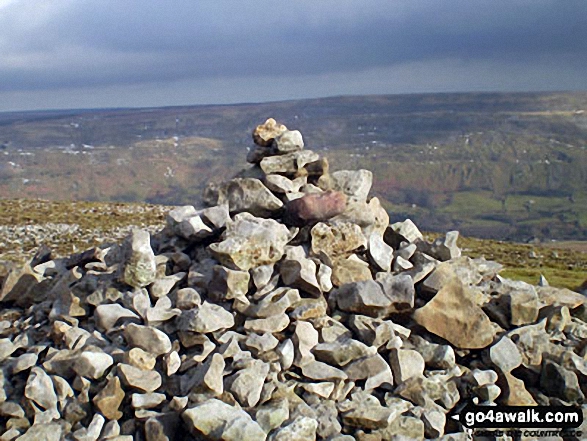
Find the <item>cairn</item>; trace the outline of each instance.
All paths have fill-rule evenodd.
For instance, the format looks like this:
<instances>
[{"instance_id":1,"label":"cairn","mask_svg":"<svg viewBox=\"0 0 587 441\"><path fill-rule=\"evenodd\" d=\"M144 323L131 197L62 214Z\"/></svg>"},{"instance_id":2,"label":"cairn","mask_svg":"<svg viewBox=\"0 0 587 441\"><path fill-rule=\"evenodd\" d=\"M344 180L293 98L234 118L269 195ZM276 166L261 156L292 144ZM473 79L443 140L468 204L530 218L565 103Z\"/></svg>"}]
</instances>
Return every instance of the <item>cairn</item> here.
<instances>
[{"instance_id":1,"label":"cairn","mask_svg":"<svg viewBox=\"0 0 587 441\"><path fill-rule=\"evenodd\" d=\"M464 440L472 438L453 417L467 403L514 405L581 405L587 392L587 313L585 297L572 291L514 281L499 277L499 263L465 257L457 246L458 232L428 242L411 220L391 224L378 198L369 196L373 178L370 170L330 171L327 159L305 148L302 135L270 119L252 132L255 146L246 157L251 166L229 182L209 186L205 195L208 208L180 207L169 211L166 225L157 235L135 229L122 244L106 244L66 258L53 259L46 248L25 266L9 273L0 292L0 440L156 441L173 440L278 441L327 441L425 439Z\"/></svg>"}]
</instances>

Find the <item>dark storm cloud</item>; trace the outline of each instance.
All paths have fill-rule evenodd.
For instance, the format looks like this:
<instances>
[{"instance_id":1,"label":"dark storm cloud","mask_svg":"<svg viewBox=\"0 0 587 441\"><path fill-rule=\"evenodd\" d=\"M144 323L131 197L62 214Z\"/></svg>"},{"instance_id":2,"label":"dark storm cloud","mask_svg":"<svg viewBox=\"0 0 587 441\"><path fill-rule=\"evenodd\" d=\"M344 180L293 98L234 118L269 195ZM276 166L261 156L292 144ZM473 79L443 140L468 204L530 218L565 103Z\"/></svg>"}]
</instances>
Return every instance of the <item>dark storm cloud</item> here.
<instances>
[{"instance_id":1,"label":"dark storm cloud","mask_svg":"<svg viewBox=\"0 0 587 441\"><path fill-rule=\"evenodd\" d=\"M457 60L505 66L511 63L539 66L543 61L578 71L587 67L587 2L583 0L364 0L301 0L289 2L258 0L169 0L165 1L145 0L0 0L0 91L45 90L76 87L129 85L226 78L288 77L335 74L401 66L411 63L434 63L440 60Z\"/></svg>"}]
</instances>

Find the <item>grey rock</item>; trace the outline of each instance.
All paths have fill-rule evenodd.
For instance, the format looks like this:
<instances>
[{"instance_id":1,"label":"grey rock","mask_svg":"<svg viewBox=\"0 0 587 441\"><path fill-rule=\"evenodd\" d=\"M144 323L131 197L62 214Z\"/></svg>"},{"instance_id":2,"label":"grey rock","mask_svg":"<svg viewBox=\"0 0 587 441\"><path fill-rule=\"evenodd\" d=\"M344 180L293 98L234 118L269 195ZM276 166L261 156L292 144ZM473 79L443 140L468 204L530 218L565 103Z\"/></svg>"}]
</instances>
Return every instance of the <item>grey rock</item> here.
<instances>
[{"instance_id":1,"label":"grey rock","mask_svg":"<svg viewBox=\"0 0 587 441\"><path fill-rule=\"evenodd\" d=\"M227 378L227 382L230 384L229 389L241 405L245 407L254 407L259 401L261 396L261 392L266 378L269 372L269 365L260 360L252 360L250 366L240 370L231 376Z\"/></svg>"},{"instance_id":2,"label":"grey rock","mask_svg":"<svg viewBox=\"0 0 587 441\"><path fill-rule=\"evenodd\" d=\"M391 303L389 310L391 312L406 312L414 308L415 292L414 283L410 275L405 274L393 275L389 273L377 273L376 280L383 288L383 292L389 299Z\"/></svg>"},{"instance_id":3,"label":"grey rock","mask_svg":"<svg viewBox=\"0 0 587 441\"><path fill-rule=\"evenodd\" d=\"M160 330L150 326L137 325L137 324L132 323L125 327L124 333L126 340L131 347L138 347L152 354L156 357L170 352L172 348L171 342L167 334Z\"/></svg>"},{"instance_id":4,"label":"grey rock","mask_svg":"<svg viewBox=\"0 0 587 441\"><path fill-rule=\"evenodd\" d=\"M549 395L558 397L568 402L573 403L582 402L585 398L580 386L578 379L575 373L566 369L550 360L544 360L542 367L540 381L541 388Z\"/></svg>"},{"instance_id":5,"label":"grey rock","mask_svg":"<svg viewBox=\"0 0 587 441\"><path fill-rule=\"evenodd\" d=\"M235 269L248 270L255 267L275 263L283 256L285 246L294 235L283 225L272 219L263 219L255 217L248 213L242 213L234 216L234 221L228 224L222 241L212 244L209 248L214 256L224 265Z\"/></svg>"},{"instance_id":6,"label":"grey rock","mask_svg":"<svg viewBox=\"0 0 587 441\"><path fill-rule=\"evenodd\" d=\"M249 288L250 276L249 271L239 271L230 269L220 265L214 267L212 280L208 286L208 296L215 301L223 301L237 299L243 303L248 305L249 301L246 296Z\"/></svg>"},{"instance_id":7,"label":"grey rock","mask_svg":"<svg viewBox=\"0 0 587 441\"><path fill-rule=\"evenodd\" d=\"M118 373L122 381L127 385L145 392L154 392L161 386L162 382L161 376L158 372L150 370L143 370L127 364L121 363L118 366Z\"/></svg>"},{"instance_id":8,"label":"grey rock","mask_svg":"<svg viewBox=\"0 0 587 441\"><path fill-rule=\"evenodd\" d=\"M44 424L35 424L30 427L22 436L18 437L18 441L60 441L62 437L63 430L60 424L56 423L46 423Z\"/></svg>"},{"instance_id":9,"label":"grey rock","mask_svg":"<svg viewBox=\"0 0 587 441\"><path fill-rule=\"evenodd\" d=\"M44 370L39 367L33 367L31 370L27 380L24 392L25 397L32 401L44 409L49 410L57 409L57 396L51 379Z\"/></svg>"},{"instance_id":10,"label":"grey rock","mask_svg":"<svg viewBox=\"0 0 587 441\"><path fill-rule=\"evenodd\" d=\"M313 380L324 381L328 381L345 380L349 377L343 371L327 364L314 360L304 364L301 366L302 374L307 378Z\"/></svg>"},{"instance_id":11,"label":"grey rock","mask_svg":"<svg viewBox=\"0 0 587 441\"><path fill-rule=\"evenodd\" d=\"M217 205L227 204L231 214L247 212L255 216L267 216L283 207L283 203L258 179L254 178L234 178L220 186L218 196Z\"/></svg>"},{"instance_id":12,"label":"grey rock","mask_svg":"<svg viewBox=\"0 0 587 441\"><path fill-rule=\"evenodd\" d=\"M297 130L289 131L291 130L286 130L274 139L272 146L277 154L284 154L298 151L303 150L304 146L304 142L301 133Z\"/></svg>"},{"instance_id":13,"label":"grey rock","mask_svg":"<svg viewBox=\"0 0 587 441\"><path fill-rule=\"evenodd\" d=\"M407 220L401 222L397 222L391 225L388 229L386 233L386 237L395 235L399 237L391 242L397 242L404 241L408 243L416 243L424 239L422 234L414 223L409 219L405 219ZM390 243L389 238L387 243Z\"/></svg>"},{"instance_id":14,"label":"grey rock","mask_svg":"<svg viewBox=\"0 0 587 441\"><path fill-rule=\"evenodd\" d=\"M319 336L318 332L311 323L304 321L296 321L294 332L291 340L295 349L295 353L294 362L296 366L301 367L309 362L314 361L315 357L311 351L319 342Z\"/></svg>"},{"instance_id":15,"label":"grey rock","mask_svg":"<svg viewBox=\"0 0 587 441\"><path fill-rule=\"evenodd\" d=\"M317 266L315 262L307 257L303 247L300 246L296 247L287 247L285 257L280 264L279 269L282 280L285 285L298 289L309 294L314 297L318 297L322 295L321 287L317 279Z\"/></svg>"},{"instance_id":16,"label":"grey rock","mask_svg":"<svg viewBox=\"0 0 587 441\"><path fill-rule=\"evenodd\" d=\"M210 399L184 411L182 417L185 423L190 430L200 433L212 440L235 441L266 441L266 435L260 426L244 411L231 406L217 399Z\"/></svg>"},{"instance_id":17,"label":"grey rock","mask_svg":"<svg viewBox=\"0 0 587 441\"><path fill-rule=\"evenodd\" d=\"M131 403L132 407L136 409L143 408L150 409L158 406L166 400L166 395L161 393L156 393L146 393L145 394L133 393L131 396Z\"/></svg>"},{"instance_id":18,"label":"grey rock","mask_svg":"<svg viewBox=\"0 0 587 441\"><path fill-rule=\"evenodd\" d=\"M410 378L423 375L425 366L425 361L418 351L407 349L392 349L390 352L390 364L395 378L398 383L402 383Z\"/></svg>"},{"instance_id":19,"label":"grey rock","mask_svg":"<svg viewBox=\"0 0 587 441\"><path fill-rule=\"evenodd\" d=\"M123 269L119 280L135 288L142 288L152 283L156 277L156 265L154 253L150 243L150 234L144 230L133 230L131 234L126 238L123 247Z\"/></svg>"},{"instance_id":20,"label":"grey rock","mask_svg":"<svg viewBox=\"0 0 587 441\"><path fill-rule=\"evenodd\" d=\"M381 234L376 233L372 233L369 238L368 246L369 254L370 258L381 271L390 271L393 258L393 250L390 246L385 243Z\"/></svg>"},{"instance_id":21,"label":"grey rock","mask_svg":"<svg viewBox=\"0 0 587 441\"><path fill-rule=\"evenodd\" d=\"M300 416L289 424L276 431L269 439L272 441L305 441L316 440L316 433L318 426L318 422L314 419L307 417Z\"/></svg>"},{"instance_id":22,"label":"grey rock","mask_svg":"<svg viewBox=\"0 0 587 441\"><path fill-rule=\"evenodd\" d=\"M288 315L283 313L266 318L252 319L247 319L244 324L244 329L247 331L261 333L275 333L283 331L290 323L290 319Z\"/></svg>"},{"instance_id":23,"label":"grey rock","mask_svg":"<svg viewBox=\"0 0 587 441\"><path fill-rule=\"evenodd\" d=\"M347 339L345 340L339 340L332 342L318 343L312 350L312 352L318 360L323 361L329 364L341 367L346 365L356 359L376 354L376 349L365 345L365 344L353 339Z\"/></svg>"},{"instance_id":24,"label":"grey rock","mask_svg":"<svg viewBox=\"0 0 587 441\"><path fill-rule=\"evenodd\" d=\"M333 172L330 176L332 181L332 189L340 191L347 195L347 196L356 200L363 201L367 199L373 180L372 171L362 169L356 171L342 170Z\"/></svg>"},{"instance_id":25,"label":"grey rock","mask_svg":"<svg viewBox=\"0 0 587 441\"><path fill-rule=\"evenodd\" d=\"M286 398L273 400L258 407L255 416L257 422L266 433L267 433L281 426L285 421L289 419L289 406Z\"/></svg>"},{"instance_id":26,"label":"grey rock","mask_svg":"<svg viewBox=\"0 0 587 441\"><path fill-rule=\"evenodd\" d=\"M218 305L205 301L199 307L184 311L178 319L178 326L181 331L191 331L201 333L208 333L224 329L232 328L234 325L234 316L225 309Z\"/></svg>"},{"instance_id":27,"label":"grey rock","mask_svg":"<svg viewBox=\"0 0 587 441\"><path fill-rule=\"evenodd\" d=\"M519 350L513 341L508 337L504 335L498 342L491 346L489 354L492 363L503 372L510 372L522 364L522 357Z\"/></svg>"},{"instance_id":28,"label":"grey rock","mask_svg":"<svg viewBox=\"0 0 587 441\"><path fill-rule=\"evenodd\" d=\"M102 377L107 369L114 364L113 357L106 353L94 351L84 351L77 359L73 367L74 371L81 376L92 379L98 379Z\"/></svg>"},{"instance_id":29,"label":"grey rock","mask_svg":"<svg viewBox=\"0 0 587 441\"><path fill-rule=\"evenodd\" d=\"M366 241L359 226L346 222L333 225L329 225L319 221L311 230L311 235L312 253L318 257L323 253L331 259L338 256L348 256L354 251L367 245Z\"/></svg>"},{"instance_id":30,"label":"grey rock","mask_svg":"<svg viewBox=\"0 0 587 441\"><path fill-rule=\"evenodd\" d=\"M391 301L384 293L380 284L374 281L364 281L345 284L331 292L331 299L333 299L340 310L348 312L376 317L387 312L391 306Z\"/></svg>"},{"instance_id":31,"label":"grey rock","mask_svg":"<svg viewBox=\"0 0 587 441\"><path fill-rule=\"evenodd\" d=\"M367 391L380 387L390 389L394 384L393 374L388 363L379 354L375 354L355 361L346 366L344 370L350 380L356 381L361 380L366 380L364 390Z\"/></svg>"},{"instance_id":32,"label":"grey rock","mask_svg":"<svg viewBox=\"0 0 587 441\"><path fill-rule=\"evenodd\" d=\"M121 320L127 319L129 320L140 320L139 316L132 311L123 307L116 303L112 304L102 304L97 306L94 313L97 325L101 330L107 331L114 327Z\"/></svg>"},{"instance_id":33,"label":"grey rock","mask_svg":"<svg viewBox=\"0 0 587 441\"><path fill-rule=\"evenodd\" d=\"M292 175L305 167L309 163L317 161L320 158L318 154L309 150L303 150L277 156L264 157L260 162L261 169L267 174L273 174L280 173L288 175Z\"/></svg>"}]
</instances>

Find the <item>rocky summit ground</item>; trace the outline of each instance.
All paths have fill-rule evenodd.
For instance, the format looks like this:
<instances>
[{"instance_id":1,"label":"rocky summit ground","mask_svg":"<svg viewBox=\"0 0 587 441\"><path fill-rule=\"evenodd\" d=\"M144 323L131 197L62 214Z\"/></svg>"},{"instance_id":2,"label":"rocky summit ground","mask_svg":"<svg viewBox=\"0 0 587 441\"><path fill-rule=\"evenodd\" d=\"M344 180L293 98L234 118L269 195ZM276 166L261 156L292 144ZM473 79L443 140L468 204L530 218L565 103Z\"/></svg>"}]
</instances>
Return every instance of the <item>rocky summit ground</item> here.
<instances>
[{"instance_id":1,"label":"rocky summit ground","mask_svg":"<svg viewBox=\"0 0 587 441\"><path fill-rule=\"evenodd\" d=\"M569 289L511 280L501 275L502 264L483 258L466 256L458 245L459 234L455 231L427 239L410 219L392 223L377 198L369 196L373 177L369 170L331 170L326 159L305 148L302 134L270 119L253 132L254 145L247 158L251 168L225 183L209 186L204 196L208 208L174 207L165 215L165 228L117 230L124 238L58 257L50 247L41 247L27 263L7 270L0 293L0 440L171 440L282 441L297 440L360 441L414 439L467 440L473 437L453 418L467 403L513 405L576 405L587 417L587 347L587 298ZM74 221L63 224L55 217L51 228L41 229L49 242L77 234ZM120 206L119 216L142 217ZM94 240L110 239L96 231ZM89 209L84 216L104 216ZM25 227L20 240L29 240Z\"/></svg>"}]
</instances>

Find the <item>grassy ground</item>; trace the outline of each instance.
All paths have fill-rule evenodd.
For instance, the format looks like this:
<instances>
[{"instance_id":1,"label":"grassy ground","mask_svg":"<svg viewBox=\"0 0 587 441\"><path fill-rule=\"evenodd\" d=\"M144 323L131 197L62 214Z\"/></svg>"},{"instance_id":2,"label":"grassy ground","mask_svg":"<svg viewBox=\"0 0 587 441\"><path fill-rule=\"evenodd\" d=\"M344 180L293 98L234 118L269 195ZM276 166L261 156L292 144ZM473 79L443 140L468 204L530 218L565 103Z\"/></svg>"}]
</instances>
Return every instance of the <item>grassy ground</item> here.
<instances>
[{"instance_id":1,"label":"grassy ground","mask_svg":"<svg viewBox=\"0 0 587 441\"><path fill-rule=\"evenodd\" d=\"M9 200L0 200L0 261L22 262L31 258L42 243L49 245L57 256L66 256L105 242L121 240L134 227L144 228L154 232L164 227L166 213L171 207L158 205L87 202L73 202L13 199ZM503 276L536 284L541 274L554 286L575 289L587 278L587 243L578 241L532 245L461 237L458 243L465 255L496 261L504 265ZM436 238L439 234L429 233L429 239Z\"/></svg>"}]
</instances>

